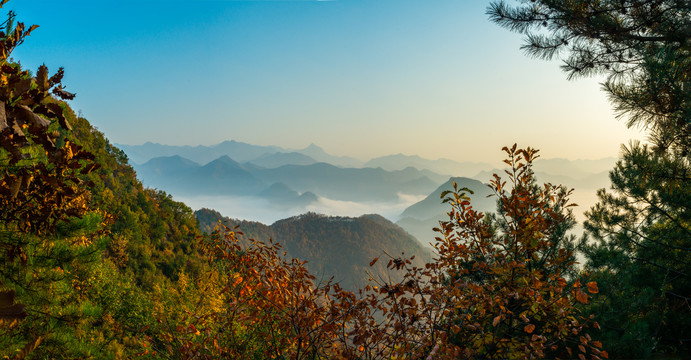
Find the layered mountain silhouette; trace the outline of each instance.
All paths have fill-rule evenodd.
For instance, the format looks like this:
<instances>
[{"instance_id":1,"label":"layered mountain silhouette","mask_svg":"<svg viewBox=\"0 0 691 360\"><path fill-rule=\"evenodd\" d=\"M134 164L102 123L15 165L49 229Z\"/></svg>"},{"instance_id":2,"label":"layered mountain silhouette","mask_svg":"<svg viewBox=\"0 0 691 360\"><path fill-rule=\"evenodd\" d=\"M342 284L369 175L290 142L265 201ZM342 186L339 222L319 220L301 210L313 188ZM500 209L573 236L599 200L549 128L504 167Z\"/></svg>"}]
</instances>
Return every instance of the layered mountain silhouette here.
<instances>
[{"instance_id":1,"label":"layered mountain silhouette","mask_svg":"<svg viewBox=\"0 0 691 360\"><path fill-rule=\"evenodd\" d=\"M307 147L303 149L296 150L296 152L303 154L312 158L319 162L323 162L331 164L336 166L343 167L362 167L363 162L357 159L351 157L345 156L335 156L327 153L320 147L312 143Z\"/></svg>"},{"instance_id":2,"label":"layered mountain silhouette","mask_svg":"<svg viewBox=\"0 0 691 360\"><path fill-rule=\"evenodd\" d=\"M226 155L237 161L242 162L253 160L264 155L279 152L285 152L285 149L277 146L262 146L249 144L233 140L229 140L218 144L210 146L182 146L166 145L150 142L140 145L132 145L116 144L116 146L124 151L128 156L132 164L142 164L154 158L161 157L166 157L177 155L193 161L200 164L205 164L222 156Z\"/></svg>"},{"instance_id":3,"label":"layered mountain silhouette","mask_svg":"<svg viewBox=\"0 0 691 360\"><path fill-rule=\"evenodd\" d=\"M349 157L331 155L313 143L302 149L287 149L276 146L259 146L231 140L212 146L172 146L148 143L134 146L121 145L132 160L140 178L147 186L159 188L175 195L188 196L240 196L265 199L274 207L297 213L316 208L309 206L325 199L361 204L369 203L408 204L410 197L428 196L420 203L412 206L397 217L398 210L388 212L387 216L416 236L425 244L436 236L431 230L444 215L447 210L438 197L442 190L450 190L450 176L462 176L454 178L481 194L486 187L468 181L472 178L481 181L488 181L494 173L502 175L503 171L481 162L459 162L448 159L429 160L416 155L397 154L379 157L365 162ZM582 213L596 202L596 190L609 184L607 173L617 159L607 158L594 160L538 159L533 165L539 181L565 185L576 189L571 199L580 205L575 211L578 219L582 220ZM477 209L494 210L493 202L476 195L473 204ZM381 206L375 212L384 211Z\"/></svg>"},{"instance_id":4,"label":"layered mountain silhouette","mask_svg":"<svg viewBox=\"0 0 691 360\"><path fill-rule=\"evenodd\" d=\"M439 174L444 174L448 176L466 176L474 174L484 170L488 170L492 168L490 164L479 162L459 162L448 159L438 159L434 160L426 159L416 155L396 154L374 158L364 164L365 167L379 167L390 171L403 169L407 167L413 167L419 169L426 169Z\"/></svg>"},{"instance_id":5,"label":"layered mountain silhouette","mask_svg":"<svg viewBox=\"0 0 691 360\"><path fill-rule=\"evenodd\" d=\"M289 164L298 165L310 165L318 162L317 160L307 155L297 152L291 152L287 153L281 152L276 152L278 153L267 154L253 160L250 162L261 167L268 168L274 168Z\"/></svg>"},{"instance_id":6,"label":"layered mountain silhouette","mask_svg":"<svg viewBox=\"0 0 691 360\"><path fill-rule=\"evenodd\" d=\"M223 156L202 166L179 156L173 156L162 158L155 158L142 165L134 166L142 181L150 186L161 188L174 194L197 195L234 195L275 197L277 190L286 193L310 193L336 200L351 201L392 201L398 199L399 194L425 195L437 187L441 176L427 170L422 171L412 168L395 171L387 171L380 168L344 168L325 163L317 163L305 165L285 165L274 168L262 167L252 163L240 164L227 156ZM268 189L277 183L282 184L272 190Z\"/></svg>"},{"instance_id":7,"label":"layered mountain silhouette","mask_svg":"<svg viewBox=\"0 0 691 360\"><path fill-rule=\"evenodd\" d=\"M290 208L298 207L299 208L303 208L314 202L318 201L318 196L313 193L308 191L301 194L287 186L286 183L278 182L271 185L271 186L259 193L259 196L270 201L272 205L279 207Z\"/></svg>"}]
</instances>

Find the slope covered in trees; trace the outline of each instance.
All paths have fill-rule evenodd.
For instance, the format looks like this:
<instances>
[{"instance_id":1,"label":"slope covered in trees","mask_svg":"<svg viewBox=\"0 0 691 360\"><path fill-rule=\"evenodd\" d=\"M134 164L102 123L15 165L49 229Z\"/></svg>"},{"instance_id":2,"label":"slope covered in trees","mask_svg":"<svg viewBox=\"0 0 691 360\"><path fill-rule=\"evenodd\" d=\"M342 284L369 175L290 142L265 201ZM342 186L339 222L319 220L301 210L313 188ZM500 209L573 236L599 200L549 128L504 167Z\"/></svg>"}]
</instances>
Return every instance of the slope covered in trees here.
<instances>
[{"instance_id":1,"label":"slope covered in trees","mask_svg":"<svg viewBox=\"0 0 691 360\"><path fill-rule=\"evenodd\" d=\"M271 240L281 245L287 253L287 257L307 261L306 268L320 279L334 278L343 288L354 291L365 286L370 278L386 278L393 275L388 272L384 265L368 266L369 262L376 257L397 256L416 256L415 266L423 266L425 262L431 260L431 251L420 246L416 239L399 227L379 215L366 215L356 218L328 216L310 213L278 221L268 226L260 223L223 218L220 214L212 210L203 209L195 212L201 229L206 232L212 232L220 221L232 228L236 226L244 233L245 246L250 245L246 240L253 239L264 242Z\"/></svg>"},{"instance_id":2,"label":"slope covered in trees","mask_svg":"<svg viewBox=\"0 0 691 360\"><path fill-rule=\"evenodd\" d=\"M172 201L165 193L143 188L123 153L111 145L106 138L83 118L77 117L64 101L73 97L61 84L63 69L51 74L44 65L32 74L6 58L35 27L26 27L11 14L3 24L0 93L0 164L3 168L0 183L0 245L2 260L0 267L0 293L2 297L2 325L0 335L0 353L4 356L19 358L124 358L141 351L142 329L155 323L151 305L167 296L182 273L198 274L204 263L193 246L198 232L192 211L183 204Z\"/></svg>"}]
</instances>

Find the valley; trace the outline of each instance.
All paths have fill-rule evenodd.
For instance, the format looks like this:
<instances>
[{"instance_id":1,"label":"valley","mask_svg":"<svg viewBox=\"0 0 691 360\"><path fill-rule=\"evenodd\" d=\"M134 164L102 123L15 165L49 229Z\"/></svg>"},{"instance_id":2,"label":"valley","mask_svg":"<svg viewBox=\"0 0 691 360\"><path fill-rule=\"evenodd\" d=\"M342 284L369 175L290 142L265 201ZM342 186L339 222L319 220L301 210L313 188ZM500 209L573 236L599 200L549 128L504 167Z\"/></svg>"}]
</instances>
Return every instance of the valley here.
<instances>
[{"instance_id":1,"label":"valley","mask_svg":"<svg viewBox=\"0 0 691 360\"><path fill-rule=\"evenodd\" d=\"M363 161L351 157L331 155L313 143L302 149L288 149L277 146L259 146L232 140L228 140L212 146L175 146L147 143L140 145L119 145L128 155L139 179L147 186L163 190L197 210L204 208L214 209L229 218L272 224L280 220L310 212L332 216L358 217L365 214L378 214L401 227L429 249L438 235L432 229L445 219L448 206L442 204L439 195L443 190L452 190L452 181L475 192L471 197L474 208L483 212L495 210L495 202L486 184L494 173L503 174L503 170L490 163L444 159L431 160L415 155L394 154ZM608 186L608 171L616 161L613 157L596 160L539 159L535 162L536 176L539 181L561 184L574 189L571 201L579 205L574 211L577 220L583 221L583 212L595 203L597 189Z\"/></svg>"}]
</instances>

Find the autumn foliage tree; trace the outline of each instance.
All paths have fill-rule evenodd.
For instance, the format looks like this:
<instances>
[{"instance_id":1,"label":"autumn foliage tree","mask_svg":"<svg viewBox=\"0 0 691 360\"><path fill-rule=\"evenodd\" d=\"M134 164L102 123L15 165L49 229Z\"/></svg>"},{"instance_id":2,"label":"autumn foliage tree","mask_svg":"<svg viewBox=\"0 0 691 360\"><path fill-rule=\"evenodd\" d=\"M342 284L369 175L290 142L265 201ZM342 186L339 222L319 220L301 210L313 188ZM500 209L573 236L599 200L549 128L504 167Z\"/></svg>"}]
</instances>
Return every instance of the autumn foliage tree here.
<instances>
[{"instance_id":1,"label":"autumn foliage tree","mask_svg":"<svg viewBox=\"0 0 691 360\"><path fill-rule=\"evenodd\" d=\"M589 302L590 294L599 292L595 282L584 284L570 275L575 274L574 261L566 231L573 223L568 200L569 191L562 187L549 184L537 186L532 170L532 163L538 152L531 148L519 149L515 146L504 149L508 156L508 183L496 174L490 185L497 198L497 214L487 215L474 211L468 197L469 189L458 189L441 195L450 206L449 220L442 223L436 245L438 259L422 268L412 267L407 259L390 258L388 268L404 271L404 279L398 283L382 282L368 286L366 297L343 308L358 309L359 313L351 318L349 331L344 338L344 343L353 345L345 349L344 356L355 359L395 358L400 359L455 359L460 358L505 359L540 358L607 358L608 354L601 349L601 343L590 336L587 329L599 325L580 311L580 306Z\"/></svg>"},{"instance_id":2,"label":"autumn foliage tree","mask_svg":"<svg viewBox=\"0 0 691 360\"><path fill-rule=\"evenodd\" d=\"M247 359L332 359L338 352L339 346L337 334L344 331L348 312L341 308L341 297L353 296L330 281L320 282L304 267L305 262L297 259L287 259L279 244L249 240L249 246L243 246L239 239L243 234L239 230L220 225L210 236L201 238L202 252L208 256L211 269L202 277L213 281L197 283L199 297L185 315L168 324L158 339L150 338L152 351L146 353L151 355L175 353L186 359L242 358Z\"/></svg>"}]
</instances>

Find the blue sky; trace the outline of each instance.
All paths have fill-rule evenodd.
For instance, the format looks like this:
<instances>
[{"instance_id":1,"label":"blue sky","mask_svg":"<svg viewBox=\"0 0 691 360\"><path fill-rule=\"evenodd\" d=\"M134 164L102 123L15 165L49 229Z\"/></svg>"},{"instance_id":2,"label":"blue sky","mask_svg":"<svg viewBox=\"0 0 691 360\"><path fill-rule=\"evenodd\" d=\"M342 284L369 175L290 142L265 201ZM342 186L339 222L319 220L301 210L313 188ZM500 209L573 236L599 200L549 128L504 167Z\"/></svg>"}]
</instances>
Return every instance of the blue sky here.
<instances>
[{"instance_id":1,"label":"blue sky","mask_svg":"<svg viewBox=\"0 0 691 360\"><path fill-rule=\"evenodd\" d=\"M473 0L204 1L150 0L129 1L11 0L2 11L15 10L21 22L41 25L12 56L31 70L44 63L52 70L65 66L67 89L78 94L72 105L116 143L139 144L148 141L170 144L212 144L231 139L255 144L302 148L314 142L334 154L368 158L395 153L468 160L499 161L501 146L513 143L540 148L544 157L597 158L617 155L620 144L640 135L615 119L597 79L567 81L556 61L548 62L524 57L519 48L523 39L489 22L484 10L488 2Z\"/></svg>"}]
</instances>

